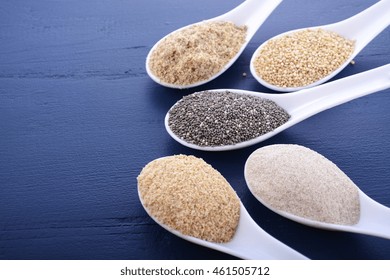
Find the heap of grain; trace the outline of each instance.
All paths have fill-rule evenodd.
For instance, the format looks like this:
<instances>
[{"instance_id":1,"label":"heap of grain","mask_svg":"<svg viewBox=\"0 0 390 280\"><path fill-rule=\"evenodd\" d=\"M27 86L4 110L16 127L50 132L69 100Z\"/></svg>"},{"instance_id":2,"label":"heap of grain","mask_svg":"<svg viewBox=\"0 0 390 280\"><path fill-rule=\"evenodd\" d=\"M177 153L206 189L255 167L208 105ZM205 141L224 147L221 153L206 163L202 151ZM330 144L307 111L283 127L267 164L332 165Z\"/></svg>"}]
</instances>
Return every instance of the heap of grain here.
<instances>
[{"instance_id":1,"label":"heap of grain","mask_svg":"<svg viewBox=\"0 0 390 280\"><path fill-rule=\"evenodd\" d=\"M253 66L258 76L265 81L270 84L281 87L300 87L309 85L325 77L337 69L348 60L354 50L354 41L347 39L336 33L322 29L304 29L299 31L271 39L261 47L254 57Z\"/></svg>"},{"instance_id":2,"label":"heap of grain","mask_svg":"<svg viewBox=\"0 0 390 280\"><path fill-rule=\"evenodd\" d=\"M138 188L141 201L148 213L160 223L183 234L209 241L218 242L227 242L231 240L235 233L238 224L240 213L240 201L234 190L222 175L210 165L201 159L193 156L175 155L154 160L145 166L138 177Z\"/></svg>"},{"instance_id":3,"label":"heap of grain","mask_svg":"<svg viewBox=\"0 0 390 280\"><path fill-rule=\"evenodd\" d=\"M193 25L175 32L162 39L152 51L148 63L150 71L159 79L164 83L182 86L194 84L202 81L207 80L222 70L225 65L239 52L246 40L247 26L237 26L231 22L217 21L205 22Z\"/></svg>"}]
</instances>

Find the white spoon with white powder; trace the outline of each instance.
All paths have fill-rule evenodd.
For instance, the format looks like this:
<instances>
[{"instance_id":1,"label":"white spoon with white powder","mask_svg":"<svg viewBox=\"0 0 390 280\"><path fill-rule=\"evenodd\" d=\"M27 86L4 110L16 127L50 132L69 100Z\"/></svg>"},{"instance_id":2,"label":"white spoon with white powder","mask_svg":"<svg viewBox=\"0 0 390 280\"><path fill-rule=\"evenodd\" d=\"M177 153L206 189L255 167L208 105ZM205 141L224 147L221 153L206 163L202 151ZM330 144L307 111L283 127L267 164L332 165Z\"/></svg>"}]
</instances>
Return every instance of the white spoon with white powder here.
<instances>
[{"instance_id":1,"label":"white spoon with white powder","mask_svg":"<svg viewBox=\"0 0 390 280\"><path fill-rule=\"evenodd\" d=\"M390 208L380 204L366 195L353 183L351 179L332 162L313 150L302 146L289 144L281 144L266 146L256 150L247 159L244 171L247 184L250 191L260 202L271 210L287 218L309 226L325 229L360 233L390 239Z\"/></svg>"}]
</instances>

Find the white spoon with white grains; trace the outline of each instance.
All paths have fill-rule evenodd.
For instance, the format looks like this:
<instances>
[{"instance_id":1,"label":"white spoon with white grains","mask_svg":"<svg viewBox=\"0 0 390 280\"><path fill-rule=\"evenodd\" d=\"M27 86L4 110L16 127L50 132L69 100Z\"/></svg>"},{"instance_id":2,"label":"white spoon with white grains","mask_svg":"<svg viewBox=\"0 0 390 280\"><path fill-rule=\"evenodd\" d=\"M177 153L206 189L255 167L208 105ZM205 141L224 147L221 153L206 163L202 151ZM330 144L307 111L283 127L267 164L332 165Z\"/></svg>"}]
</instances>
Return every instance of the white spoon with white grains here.
<instances>
[{"instance_id":1,"label":"white spoon with white grains","mask_svg":"<svg viewBox=\"0 0 390 280\"><path fill-rule=\"evenodd\" d=\"M390 239L390 208L375 201L364 193L333 163L321 155L307 148L296 145L269 145L254 151L247 159L244 170L245 178L248 187L252 194L265 206L276 213L294 221L316 228L365 234Z\"/></svg>"},{"instance_id":2,"label":"white spoon with white grains","mask_svg":"<svg viewBox=\"0 0 390 280\"><path fill-rule=\"evenodd\" d=\"M206 83L216 78L224 72L236 61L247 45L255 33L272 12L283 0L246 0L234 9L222 15L183 27L166 35L153 46L147 56L146 61L146 70L151 79L160 84L167 87L180 89L198 86ZM230 22L238 26L246 26L247 30L245 40L241 47L238 51L217 73L209 75L208 78L188 84L183 84L172 82L167 82L152 71L150 65L151 55L161 42L162 42L168 37L183 30L195 25L208 22ZM183 69L184 73L185 74L188 69ZM203 44L200 40L199 44ZM187 73L189 76L191 73Z\"/></svg>"},{"instance_id":3,"label":"white spoon with white grains","mask_svg":"<svg viewBox=\"0 0 390 280\"><path fill-rule=\"evenodd\" d=\"M349 18L339 22L327 25L299 29L286 32L278 35L268 40L258 47L252 57L250 64L250 70L255 79L264 86L276 91L287 92L295 91L321 84L332 78L347 66L361 51L368 44L390 24L390 0L382 0L363 11ZM340 52L340 45L336 47L338 50L327 58L324 55L324 64L318 67L318 73L314 64L319 61L317 55L313 52L311 56L306 54L309 49L302 50L297 48L298 54L289 53L287 49L280 51L280 57L277 61L272 54L272 61L270 55L262 57L262 52L273 52L273 50L266 46L271 42L277 42L274 40L285 40L290 36L296 36L297 32L307 31L322 30L333 32L345 39L356 42L351 54L347 54L335 65L331 67L329 66L339 59L333 56ZM315 60L306 62L308 64L312 62L314 63L310 66L305 65L297 66L303 60L301 55L306 55L312 57L316 56ZM294 60L293 67L282 67L282 57L285 64L287 58ZM326 50L320 49L321 55L326 53L330 50L327 48ZM313 43L310 43L310 53L314 48ZM324 73L324 65L330 68ZM277 44L282 47L282 42ZM269 65L266 70L264 65ZM294 50L295 47L288 46ZM272 49L277 49L274 45ZM305 39L300 38L301 42ZM274 68L278 68L273 71Z\"/></svg>"},{"instance_id":4,"label":"white spoon with white grains","mask_svg":"<svg viewBox=\"0 0 390 280\"><path fill-rule=\"evenodd\" d=\"M165 126L168 133L172 138L181 144L188 147L199 150L212 151L224 151L238 149L246 147L262 142L300 122L318 113L347 102L366 95L390 88L390 63L383 66L324 84L295 92L282 94L270 94L243 90L231 89L222 89L210 90L216 94L219 92L227 91L244 95L250 95L270 100L274 102L289 114L290 118L285 122L271 131L251 139L233 144L225 145L211 146L195 144L186 140L182 135L176 135L172 130L170 126L170 113L173 108L179 104L181 100L174 104L167 113L165 119ZM183 125L191 128L191 133L197 133L199 127L191 127L191 119ZM214 135L225 133L222 131L213 131ZM226 121L225 119L218 120L220 124ZM231 126L230 130L235 130L239 128ZM203 138L203 135L196 135Z\"/></svg>"}]
</instances>

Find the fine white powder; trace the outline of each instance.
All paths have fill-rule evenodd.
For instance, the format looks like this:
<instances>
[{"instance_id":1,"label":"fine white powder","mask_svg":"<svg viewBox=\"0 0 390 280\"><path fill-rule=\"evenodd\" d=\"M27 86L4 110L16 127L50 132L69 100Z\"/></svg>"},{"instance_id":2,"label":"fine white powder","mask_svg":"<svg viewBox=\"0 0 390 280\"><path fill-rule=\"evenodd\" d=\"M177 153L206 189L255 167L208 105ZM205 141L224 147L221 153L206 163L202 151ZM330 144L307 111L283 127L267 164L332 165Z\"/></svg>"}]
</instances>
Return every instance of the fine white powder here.
<instances>
[{"instance_id":1,"label":"fine white powder","mask_svg":"<svg viewBox=\"0 0 390 280\"><path fill-rule=\"evenodd\" d=\"M359 221L360 213L360 207L358 187L333 163L318 153L306 147L295 145L280 144L267 146L257 150L250 155L245 165L245 176L248 186L254 195L267 206L274 209L312 220L321 222L344 225L353 225Z\"/></svg>"}]
</instances>

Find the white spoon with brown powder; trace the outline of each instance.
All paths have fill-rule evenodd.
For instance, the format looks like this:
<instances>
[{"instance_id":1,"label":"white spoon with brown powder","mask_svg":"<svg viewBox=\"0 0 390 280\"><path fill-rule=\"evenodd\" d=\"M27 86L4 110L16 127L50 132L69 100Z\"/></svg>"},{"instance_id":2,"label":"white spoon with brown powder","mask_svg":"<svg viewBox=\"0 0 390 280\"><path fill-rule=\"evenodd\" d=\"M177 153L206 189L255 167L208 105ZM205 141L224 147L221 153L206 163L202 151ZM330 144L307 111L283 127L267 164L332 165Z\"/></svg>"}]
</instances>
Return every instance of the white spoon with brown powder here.
<instances>
[{"instance_id":1,"label":"white spoon with brown powder","mask_svg":"<svg viewBox=\"0 0 390 280\"><path fill-rule=\"evenodd\" d=\"M245 177L249 190L260 202L271 210L289 219L306 225L323 229L342 231L365 234L390 239L390 209L370 198L357 187L352 180L333 163L318 153L303 146L280 144L267 146L256 150L248 158L245 165Z\"/></svg>"},{"instance_id":2,"label":"white spoon with brown powder","mask_svg":"<svg viewBox=\"0 0 390 280\"><path fill-rule=\"evenodd\" d=\"M167 113L165 119L165 126L168 133L174 140L185 146L195 149L209 151L224 151L238 149L257 144L268 139L298 123L318 113L347 102L366 95L390 88L390 63L383 66L318 86L290 93L280 94L270 94L243 90L231 89L221 89L211 90L211 92L216 92L228 91L244 95L249 95L271 100L286 111L290 116L288 120L274 129L264 134L260 129L257 136L245 141L224 145L205 145L189 141L186 134L180 135L175 133L170 126L173 116L171 116L172 109L180 103L180 99ZM192 116L187 119L181 119L183 129L188 128L186 132L190 135L190 139L198 139L204 137L204 133L198 135L199 129L193 122L194 117ZM221 125L215 127L207 133L214 137L218 137L226 132L224 125L228 120L225 118L221 117L218 121ZM239 126L229 127L229 131L235 131L239 130L246 134L257 128L252 126L249 131L244 130L248 127L241 125L240 115L237 115L233 123ZM273 110L265 113L272 117ZM229 137L233 132L224 134L224 137ZM214 120L216 116L210 114L210 118ZM204 118L204 110L199 112ZM219 127L223 128L223 131L219 131ZM259 128L264 124L259 123ZM224 108L223 103L219 107ZM203 126L202 131L206 131Z\"/></svg>"},{"instance_id":3,"label":"white spoon with brown powder","mask_svg":"<svg viewBox=\"0 0 390 280\"><path fill-rule=\"evenodd\" d=\"M160 84L167 87L180 89L198 86L206 83L216 78L223 73L236 61L258 29L282 0L246 0L234 9L222 15L206 20L188 25L170 33L158 41L151 49L146 58L146 70L151 79ZM209 23L224 23L218 26ZM234 27L226 25L225 23L234 24Z\"/></svg>"},{"instance_id":4,"label":"white spoon with brown powder","mask_svg":"<svg viewBox=\"0 0 390 280\"><path fill-rule=\"evenodd\" d=\"M232 187L220 173L201 159L193 156L175 155L153 160L144 167L137 179L138 183L138 192L141 203L147 213L155 222L168 231L188 241L244 259L307 259L306 257L284 244L267 233L256 224L251 218Z\"/></svg>"},{"instance_id":5,"label":"white spoon with brown powder","mask_svg":"<svg viewBox=\"0 0 390 280\"><path fill-rule=\"evenodd\" d=\"M379 34L390 25L390 0L382 0L356 15L342 21L331 24L294 30L283 33L272 38L260 45L253 55L250 64L251 73L259 83L273 90L284 92L288 92L300 90L321 84L331 79L341 71Z\"/></svg>"},{"instance_id":6,"label":"white spoon with brown powder","mask_svg":"<svg viewBox=\"0 0 390 280\"><path fill-rule=\"evenodd\" d=\"M144 206L145 210L154 221L166 230L179 237L190 242L234 256L242 259L273 260L310 260L306 257L272 236L259 227L250 216L241 202L240 204L240 217L238 226L235 235L231 241L224 243L211 242L180 233L180 232L169 227L155 219L155 217L149 213L146 207Z\"/></svg>"}]
</instances>

